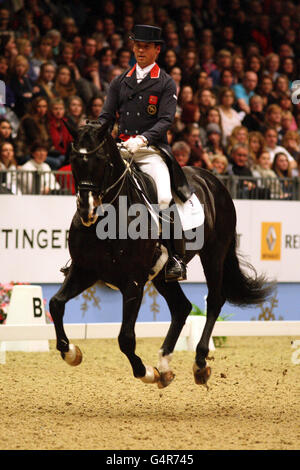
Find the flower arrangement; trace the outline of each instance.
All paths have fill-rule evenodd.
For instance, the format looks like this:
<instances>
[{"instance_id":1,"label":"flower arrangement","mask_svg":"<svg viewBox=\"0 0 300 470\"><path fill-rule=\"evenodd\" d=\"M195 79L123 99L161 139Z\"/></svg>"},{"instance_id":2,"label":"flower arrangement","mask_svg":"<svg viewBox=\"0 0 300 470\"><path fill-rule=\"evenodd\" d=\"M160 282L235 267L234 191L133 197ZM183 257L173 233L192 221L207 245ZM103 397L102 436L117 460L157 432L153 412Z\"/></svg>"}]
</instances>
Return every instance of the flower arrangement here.
<instances>
[{"instance_id":1,"label":"flower arrangement","mask_svg":"<svg viewBox=\"0 0 300 470\"><path fill-rule=\"evenodd\" d=\"M1 284L0 282L0 324L4 323L6 319L11 296L14 285L18 285L23 283L19 283L9 282L11 283Z\"/></svg>"}]
</instances>

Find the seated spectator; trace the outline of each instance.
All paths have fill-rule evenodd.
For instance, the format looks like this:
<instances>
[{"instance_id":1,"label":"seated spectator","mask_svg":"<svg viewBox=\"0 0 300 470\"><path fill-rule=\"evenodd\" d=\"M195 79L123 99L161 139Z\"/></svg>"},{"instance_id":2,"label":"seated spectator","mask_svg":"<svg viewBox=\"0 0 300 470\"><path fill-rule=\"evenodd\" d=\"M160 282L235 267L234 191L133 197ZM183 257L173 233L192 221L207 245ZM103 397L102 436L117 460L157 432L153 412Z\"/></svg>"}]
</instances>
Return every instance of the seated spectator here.
<instances>
[{"instance_id":1,"label":"seated spectator","mask_svg":"<svg viewBox=\"0 0 300 470\"><path fill-rule=\"evenodd\" d=\"M104 98L100 96L98 97L92 98L92 99L89 103L87 110L87 119L90 120L97 120L103 107L104 103Z\"/></svg>"},{"instance_id":2,"label":"seated spectator","mask_svg":"<svg viewBox=\"0 0 300 470\"><path fill-rule=\"evenodd\" d=\"M183 106L181 116L181 121L186 125L192 123L199 123L200 117L201 116L199 108L196 104L191 103L187 103Z\"/></svg>"},{"instance_id":3,"label":"seated spectator","mask_svg":"<svg viewBox=\"0 0 300 470\"><path fill-rule=\"evenodd\" d=\"M259 95L254 95L250 98L249 103L250 109L250 113L246 115L242 121L243 126L247 127L248 131L251 132L255 131L259 132L263 132L265 125L265 116L263 110L263 98Z\"/></svg>"},{"instance_id":4,"label":"seated spectator","mask_svg":"<svg viewBox=\"0 0 300 470\"><path fill-rule=\"evenodd\" d=\"M48 125L48 102L44 97L40 96L35 98L32 102L30 111L24 115L20 123L20 124L16 141L16 159L19 164L24 164L30 157L30 151L32 143L36 140L37 136L46 145L49 150L52 146Z\"/></svg>"},{"instance_id":5,"label":"seated spectator","mask_svg":"<svg viewBox=\"0 0 300 470\"><path fill-rule=\"evenodd\" d=\"M259 156L255 165L253 166L252 171L253 176L259 179L257 183L258 187L267 188L270 190L270 195L271 199L281 198L283 195L281 188L280 183L276 174L271 168L271 159L270 154L266 151L262 151Z\"/></svg>"},{"instance_id":6,"label":"seated spectator","mask_svg":"<svg viewBox=\"0 0 300 470\"><path fill-rule=\"evenodd\" d=\"M246 127L244 126L238 126L233 129L233 130L229 138L228 139L227 152L230 156L232 148L237 144L240 143L247 145L248 145L248 131ZM248 163L249 165L249 160Z\"/></svg>"},{"instance_id":7,"label":"seated spectator","mask_svg":"<svg viewBox=\"0 0 300 470\"><path fill-rule=\"evenodd\" d=\"M180 66L182 73L182 85L188 84L195 88L197 80L198 74L200 70L200 66L199 66L196 52L194 50L182 49L180 56Z\"/></svg>"},{"instance_id":8,"label":"seated spectator","mask_svg":"<svg viewBox=\"0 0 300 470\"><path fill-rule=\"evenodd\" d=\"M219 50L217 54L217 68L211 72L210 76L212 77L213 81L213 85L214 87L220 85L221 85L221 73L225 70L230 70L230 68L232 64L232 55L230 51L224 48L220 50Z\"/></svg>"},{"instance_id":9,"label":"seated spectator","mask_svg":"<svg viewBox=\"0 0 300 470\"><path fill-rule=\"evenodd\" d=\"M12 68L12 73L11 78L9 83L11 89L14 94L15 102L14 111L20 119L28 110L35 93L39 91L34 85L34 83L29 79L27 74L29 69L29 64L27 59L23 55L18 55L15 59Z\"/></svg>"},{"instance_id":10,"label":"seated spectator","mask_svg":"<svg viewBox=\"0 0 300 470\"><path fill-rule=\"evenodd\" d=\"M280 151L274 155L274 159L272 165L272 169L280 180L281 186L283 193L283 198L289 200L293 198L293 184L291 179L292 177L292 167L290 163L286 154Z\"/></svg>"},{"instance_id":11,"label":"seated spectator","mask_svg":"<svg viewBox=\"0 0 300 470\"><path fill-rule=\"evenodd\" d=\"M280 59L278 54L271 52L273 53L268 54L265 59L265 67L264 74L269 76L272 80L273 84L279 75Z\"/></svg>"},{"instance_id":12,"label":"seated spectator","mask_svg":"<svg viewBox=\"0 0 300 470\"><path fill-rule=\"evenodd\" d=\"M73 96L68 99L66 110L66 116L67 120L76 131L79 127L85 124L86 118L86 116L84 110L83 102L81 98L77 96Z\"/></svg>"},{"instance_id":13,"label":"seated spectator","mask_svg":"<svg viewBox=\"0 0 300 470\"><path fill-rule=\"evenodd\" d=\"M219 109L221 117L221 122L223 133L223 145L226 146L228 137L230 136L232 132L235 127L241 125L241 118L237 112L233 109L234 99L234 93L232 89L227 88L223 88L220 92L219 97Z\"/></svg>"},{"instance_id":14,"label":"seated spectator","mask_svg":"<svg viewBox=\"0 0 300 470\"><path fill-rule=\"evenodd\" d=\"M182 110L186 103L191 103L193 102L193 98L194 96L192 87L188 85L186 85L181 88L178 98L178 107L179 105Z\"/></svg>"},{"instance_id":15,"label":"seated spectator","mask_svg":"<svg viewBox=\"0 0 300 470\"><path fill-rule=\"evenodd\" d=\"M206 128L207 138L207 142L205 147L205 151L208 155L210 159L211 160L214 155L218 154L225 155L225 153L224 149L222 145L222 134L220 126L217 124L211 123L209 124L208 124Z\"/></svg>"},{"instance_id":16,"label":"seated spectator","mask_svg":"<svg viewBox=\"0 0 300 470\"><path fill-rule=\"evenodd\" d=\"M254 94L256 88L258 83L258 78L256 72L247 71L243 77L242 83L238 83L233 86L235 96L239 110L243 111L247 114L250 114L249 100Z\"/></svg>"},{"instance_id":17,"label":"seated spectator","mask_svg":"<svg viewBox=\"0 0 300 470\"><path fill-rule=\"evenodd\" d=\"M263 74L264 64L264 60L260 55L256 54L252 54L248 59L248 70L253 72L257 74L258 80L258 82L261 78Z\"/></svg>"},{"instance_id":18,"label":"seated spectator","mask_svg":"<svg viewBox=\"0 0 300 470\"><path fill-rule=\"evenodd\" d=\"M279 74L274 83L274 87L272 93L273 96L277 103L279 102L280 97L284 94L290 94L289 85L289 80L287 76L282 74Z\"/></svg>"},{"instance_id":19,"label":"seated spectator","mask_svg":"<svg viewBox=\"0 0 300 470\"><path fill-rule=\"evenodd\" d=\"M172 49L166 49L166 50L163 55L163 56L160 61L161 63L162 68L164 68L167 72L168 73L170 72L172 68L178 66L178 58L176 52Z\"/></svg>"},{"instance_id":20,"label":"seated spectator","mask_svg":"<svg viewBox=\"0 0 300 470\"><path fill-rule=\"evenodd\" d=\"M54 60L53 59L52 46L52 42L50 38L48 37L41 37L38 45L34 52L32 59L32 65L35 75L38 76L40 75L40 69L41 65L45 62L50 62L53 66L57 66Z\"/></svg>"},{"instance_id":21,"label":"seated spectator","mask_svg":"<svg viewBox=\"0 0 300 470\"><path fill-rule=\"evenodd\" d=\"M264 109L268 107L270 105L276 103L276 100L272 93L274 84L273 83L272 79L268 76L263 76L259 84L258 91L257 93L262 97L263 101L263 107Z\"/></svg>"},{"instance_id":22,"label":"seated spectator","mask_svg":"<svg viewBox=\"0 0 300 470\"><path fill-rule=\"evenodd\" d=\"M282 122L285 116L285 113L291 113L292 117L292 121L290 130L296 131L298 127L297 126L296 120L293 114L293 107L294 105L289 94L283 94L279 97L278 104L282 110Z\"/></svg>"},{"instance_id":23,"label":"seated spectator","mask_svg":"<svg viewBox=\"0 0 300 470\"><path fill-rule=\"evenodd\" d=\"M12 128L11 124L9 120L5 118L0 118L0 143L7 142L14 144L14 140L12 136Z\"/></svg>"},{"instance_id":24,"label":"seated spectator","mask_svg":"<svg viewBox=\"0 0 300 470\"><path fill-rule=\"evenodd\" d=\"M191 151L189 146L186 142L182 141L178 141L174 143L172 147L172 151L173 155L181 167L188 165L189 165L190 155L190 151Z\"/></svg>"},{"instance_id":25,"label":"seated spectator","mask_svg":"<svg viewBox=\"0 0 300 470\"><path fill-rule=\"evenodd\" d=\"M237 182L237 190L236 197L243 199L249 199L254 197L254 191L256 187L253 179L253 175L248 165L249 155L249 150L247 145L242 143L238 143L232 148L230 157L232 162L228 165L228 174L237 176L245 178L240 178Z\"/></svg>"},{"instance_id":26,"label":"seated spectator","mask_svg":"<svg viewBox=\"0 0 300 470\"><path fill-rule=\"evenodd\" d=\"M175 67L172 68L169 73L175 82L176 86L176 93L177 97L179 96L181 89L181 83L182 73L180 68L175 66Z\"/></svg>"},{"instance_id":27,"label":"seated spectator","mask_svg":"<svg viewBox=\"0 0 300 470\"><path fill-rule=\"evenodd\" d=\"M130 63L132 54L130 50L126 48L122 47L117 52L117 56L116 65L122 69L122 72L124 72L128 69L130 68Z\"/></svg>"},{"instance_id":28,"label":"seated spectator","mask_svg":"<svg viewBox=\"0 0 300 470\"><path fill-rule=\"evenodd\" d=\"M38 86L39 90L38 94L49 100L54 99L55 95L53 91L54 85L54 78L56 73L56 69L54 65L50 62L45 62L41 65L40 69L40 73L37 79L36 84Z\"/></svg>"},{"instance_id":29,"label":"seated spectator","mask_svg":"<svg viewBox=\"0 0 300 470\"><path fill-rule=\"evenodd\" d=\"M273 105L268 106L266 110L265 117L265 127L271 127L276 129L278 134L278 143L280 143L282 138L281 130L282 128L282 111L280 107L276 104L271 104Z\"/></svg>"},{"instance_id":30,"label":"seated spectator","mask_svg":"<svg viewBox=\"0 0 300 470\"><path fill-rule=\"evenodd\" d=\"M0 145L0 186L6 188L13 194L19 194L20 192L17 187L17 179L16 175L17 165L16 161L14 157L14 148L12 144L8 142L2 142Z\"/></svg>"},{"instance_id":31,"label":"seated spectator","mask_svg":"<svg viewBox=\"0 0 300 470\"><path fill-rule=\"evenodd\" d=\"M241 83L242 83L243 78L245 73L244 66L244 61L243 57L239 54L234 54L232 58L232 69L234 84Z\"/></svg>"},{"instance_id":32,"label":"seated spectator","mask_svg":"<svg viewBox=\"0 0 300 470\"><path fill-rule=\"evenodd\" d=\"M212 167L210 160L207 154L204 150L200 138L200 129L198 124L190 124L185 128L183 136L184 136L184 140L190 147L191 151L189 164L192 166L202 167L204 168L211 169Z\"/></svg>"},{"instance_id":33,"label":"seated spectator","mask_svg":"<svg viewBox=\"0 0 300 470\"><path fill-rule=\"evenodd\" d=\"M212 158L211 160L212 164L212 172L216 175L222 176L223 175L228 175L227 171L228 165L228 160L225 155L219 154L215 154Z\"/></svg>"},{"instance_id":34,"label":"seated spectator","mask_svg":"<svg viewBox=\"0 0 300 470\"><path fill-rule=\"evenodd\" d=\"M289 81L289 88L290 90L293 81L297 79L296 65L294 59L291 57L283 57L281 61L281 70L280 68L281 73L287 76Z\"/></svg>"},{"instance_id":35,"label":"seated spectator","mask_svg":"<svg viewBox=\"0 0 300 470\"><path fill-rule=\"evenodd\" d=\"M207 112L203 122L203 127L200 128L200 133L201 141L205 147L207 143L207 134L206 129L207 125L212 124L217 124L219 127L221 131L221 140L223 143L223 136L222 123L220 111L218 107L216 106L210 108Z\"/></svg>"},{"instance_id":36,"label":"seated spectator","mask_svg":"<svg viewBox=\"0 0 300 470\"><path fill-rule=\"evenodd\" d=\"M294 131L287 131L284 136L282 142L283 147L290 153L296 162L300 162L300 136L298 132ZM1 123L0 125L0 134L1 132Z\"/></svg>"},{"instance_id":37,"label":"seated spectator","mask_svg":"<svg viewBox=\"0 0 300 470\"><path fill-rule=\"evenodd\" d=\"M35 142L32 146L31 153L31 157L21 168L21 173L19 173L21 190L23 194L47 194L56 193L59 191L60 187L56 180L54 175L51 171L50 166L46 163L47 155L47 146L39 142Z\"/></svg>"},{"instance_id":38,"label":"seated spectator","mask_svg":"<svg viewBox=\"0 0 300 470\"><path fill-rule=\"evenodd\" d=\"M17 39L16 44L19 54L25 56L28 61L29 65L28 76L31 81L34 82L36 81L38 76L35 71L33 66L32 59L32 47L31 43L28 39L24 38L21 38Z\"/></svg>"},{"instance_id":39,"label":"seated spectator","mask_svg":"<svg viewBox=\"0 0 300 470\"><path fill-rule=\"evenodd\" d=\"M104 47L99 51L98 55L99 63L99 70L100 76L102 81L105 82L109 83L109 74L112 70L114 68L113 59L113 53L111 48L109 47Z\"/></svg>"},{"instance_id":40,"label":"seated spectator","mask_svg":"<svg viewBox=\"0 0 300 470\"><path fill-rule=\"evenodd\" d=\"M196 92L194 97L194 101L199 107L199 108L201 115L201 123L203 124L207 113L211 107L215 106L216 102L215 96L214 95L211 90L207 88L204 88L198 92Z\"/></svg>"},{"instance_id":41,"label":"seated spectator","mask_svg":"<svg viewBox=\"0 0 300 470\"><path fill-rule=\"evenodd\" d=\"M274 128L267 128L264 134L265 141L266 145L266 150L270 153L272 164L273 162L276 154L280 152L285 154L287 157L293 169L294 168L296 167L296 163L294 159L286 149L282 146L278 145L278 133L276 129Z\"/></svg>"},{"instance_id":42,"label":"seated spectator","mask_svg":"<svg viewBox=\"0 0 300 470\"><path fill-rule=\"evenodd\" d=\"M70 143L74 140L64 123L68 120L65 116L65 108L64 101L59 98L55 98L50 103L49 128L50 135L53 145L57 153L55 156L47 156L47 163L50 165L51 169L56 170L62 167L66 162Z\"/></svg>"},{"instance_id":43,"label":"seated spectator","mask_svg":"<svg viewBox=\"0 0 300 470\"><path fill-rule=\"evenodd\" d=\"M65 65L69 67L69 68L73 73L75 80L79 80L81 78L81 74L75 62L74 56L75 52L74 45L71 43L66 42L63 45L61 53L58 58L57 63L59 65Z\"/></svg>"},{"instance_id":44,"label":"seated spectator","mask_svg":"<svg viewBox=\"0 0 300 470\"><path fill-rule=\"evenodd\" d=\"M284 137L287 132L295 130L295 125L294 127L295 121L295 119L293 115L290 111L282 111L282 120L281 122L282 126L280 131L279 132L279 143L282 143Z\"/></svg>"},{"instance_id":45,"label":"seated spectator","mask_svg":"<svg viewBox=\"0 0 300 470\"><path fill-rule=\"evenodd\" d=\"M57 68L54 83L53 92L56 96L61 98L66 101L71 96L77 95L77 89L75 81L72 76L71 70L68 66L62 65Z\"/></svg>"},{"instance_id":46,"label":"seated spectator","mask_svg":"<svg viewBox=\"0 0 300 470\"><path fill-rule=\"evenodd\" d=\"M249 133L248 137L249 153L249 160L248 165L249 163L250 168L252 168L252 166L256 164L259 157L264 150L265 146L265 141L262 133L255 131Z\"/></svg>"}]
</instances>

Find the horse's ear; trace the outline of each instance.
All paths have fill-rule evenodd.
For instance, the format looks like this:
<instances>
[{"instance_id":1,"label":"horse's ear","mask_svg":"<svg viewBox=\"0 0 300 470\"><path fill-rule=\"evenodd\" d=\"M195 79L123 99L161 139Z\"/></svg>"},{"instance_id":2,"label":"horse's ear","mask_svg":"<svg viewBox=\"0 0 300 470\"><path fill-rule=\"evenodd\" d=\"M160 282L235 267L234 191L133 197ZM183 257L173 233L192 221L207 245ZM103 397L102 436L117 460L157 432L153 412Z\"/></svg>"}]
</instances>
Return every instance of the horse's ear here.
<instances>
[{"instance_id":1,"label":"horse's ear","mask_svg":"<svg viewBox=\"0 0 300 470\"><path fill-rule=\"evenodd\" d=\"M73 138L75 141L77 138L78 134L76 130L67 120L62 120L63 123L67 129L70 134Z\"/></svg>"}]
</instances>

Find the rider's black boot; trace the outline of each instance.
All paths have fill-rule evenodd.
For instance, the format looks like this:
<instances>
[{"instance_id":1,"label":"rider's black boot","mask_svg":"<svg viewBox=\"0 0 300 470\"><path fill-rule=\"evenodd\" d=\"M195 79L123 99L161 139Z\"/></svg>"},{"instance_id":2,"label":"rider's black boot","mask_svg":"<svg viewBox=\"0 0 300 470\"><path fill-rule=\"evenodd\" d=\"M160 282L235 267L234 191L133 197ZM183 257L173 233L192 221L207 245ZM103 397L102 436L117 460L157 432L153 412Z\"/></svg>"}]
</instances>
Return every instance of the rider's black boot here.
<instances>
[{"instance_id":1,"label":"rider's black boot","mask_svg":"<svg viewBox=\"0 0 300 470\"><path fill-rule=\"evenodd\" d=\"M181 224L178 212L176 217L170 216L170 212L167 208L167 210L160 211L163 219L163 224L169 224L169 230L166 231L168 235L166 238L165 235L164 230L162 234L163 238L163 242L166 247L168 251L169 258L165 266L165 278L166 282L172 282L186 280L187 276L187 271L185 262L183 260L185 253L185 242L183 236ZM179 224L181 225L176 227L180 229L182 236L180 238L175 237L176 230L174 224ZM165 230L167 226L168 225L164 225Z\"/></svg>"}]
</instances>

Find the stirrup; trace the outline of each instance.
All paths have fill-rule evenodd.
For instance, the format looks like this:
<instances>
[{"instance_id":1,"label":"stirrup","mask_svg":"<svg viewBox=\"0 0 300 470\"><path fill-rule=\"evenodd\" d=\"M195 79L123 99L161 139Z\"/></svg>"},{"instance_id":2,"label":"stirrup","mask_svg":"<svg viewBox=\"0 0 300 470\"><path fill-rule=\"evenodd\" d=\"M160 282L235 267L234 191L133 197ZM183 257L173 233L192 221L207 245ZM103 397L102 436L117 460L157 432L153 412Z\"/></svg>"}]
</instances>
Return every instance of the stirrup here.
<instances>
[{"instance_id":1,"label":"stirrup","mask_svg":"<svg viewBox=\"0 0 300 470\"><path fill-rule=\"evenodd\" d=\"M187 279L187 272L185 263L176 255L175 255L167 261L165 268L165 281L168 282L173 282L185 280Z\"/></svg>"}]
</instances>

